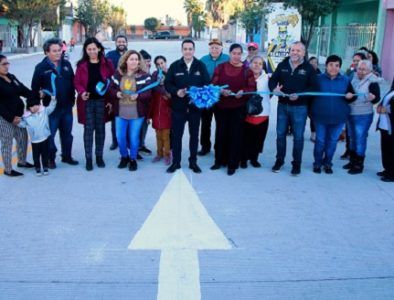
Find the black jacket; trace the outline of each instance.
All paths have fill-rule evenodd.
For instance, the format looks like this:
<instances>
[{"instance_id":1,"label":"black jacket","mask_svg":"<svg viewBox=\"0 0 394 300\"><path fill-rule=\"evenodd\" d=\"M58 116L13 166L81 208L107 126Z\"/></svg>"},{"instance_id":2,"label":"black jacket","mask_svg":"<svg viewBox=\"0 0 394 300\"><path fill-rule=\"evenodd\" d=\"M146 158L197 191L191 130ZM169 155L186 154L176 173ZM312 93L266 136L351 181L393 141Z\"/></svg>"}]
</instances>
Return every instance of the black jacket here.
<instances>
[{"instance_id":1,"label":"black jacket","mask_svg":"<svg viewBox=\"0 0 394 300\"><path fill-rule=\"evenodd\" d=\"M34 96L33 92L25 86L12 74L8 73L7 76L11 81L11 84L2 78L0 78L0 116L10 123L12 123L15 117L20 117L23 115L25 106L23 100L19 97L31 98Z\"/></svg>"},{"instance_id":2,"label":"black jacket","mask_svg":"<svg viewBox=\"0 0 394 300\"><path fill-rule=\"evenodd\" d=\"M275 71L269 81L269 87L272 92L276 88L278 84L283 86L282 91L287 94L297 93L304 92L315 92L319 91L316 72L313 68L311 64L306 60L293 71L290 65L289 58L290 57L286 57L281 63L279 63ZM288 97L279 97L279 103L293 105L308 105L309 101L314 97L303 96L292 102Z\"/></svg>"},{"instance_id":3,"label":"black jacket","mask_svg":"<svg viewBox=\"0 0 394 300\"><path fill-rule=\"evenodd\" d=\"M35 68L31 85L33 92L37 94L42 89L46 89L52 92L51 81L51 75L53 72L57 75L55 83L56 87L57 107L69 107L74 105L75 101L74 74L73 69L71 65L67 60L63 59L61 61L61 65L60 74L58 71L49 61L49 60L46 56ZM43 102L46 107L50 101L50 97L46 95Z\"/></svg>"},{"instance_id":4,"label":"black jacket","mask_svg":"<svg viewBox=\"0 0 394 300\"><path fill-rule=\"evenodd\" d=\"M187 111L187 109L197 110L198 108L194 105L190 103L190 98L187 94L184 98L179 98L177 95L177 91L184 88L188 88L192 86L200 87L210 84L210 77L208 72L204 63L199 60L194 58L191 66L189 72L183 58L182 58L172 63L169 69L165 78L165 89L171 94L172 98L172 110L177 111Z\"/></svg>"}]
</instances>

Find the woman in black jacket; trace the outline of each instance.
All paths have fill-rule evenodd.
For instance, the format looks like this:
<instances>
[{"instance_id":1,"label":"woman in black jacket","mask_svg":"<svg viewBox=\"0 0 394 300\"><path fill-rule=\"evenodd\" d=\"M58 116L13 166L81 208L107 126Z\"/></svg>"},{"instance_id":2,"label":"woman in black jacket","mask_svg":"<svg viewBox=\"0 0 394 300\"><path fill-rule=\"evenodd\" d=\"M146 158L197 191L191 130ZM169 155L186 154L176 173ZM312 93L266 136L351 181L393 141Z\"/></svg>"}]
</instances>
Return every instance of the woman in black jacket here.
<instances>
[{"instance_id":1,"label":"woman in black jacket","mask_svg":"<svg viewBox=\"0 0 394 300\"><path fill-rule=\"evenodd\" d=\"M20 97L30 98L33 97L33 93L27 88L13 75L8 72L9 68L9 63L7 59L4 55L0 55L0 129L1 153L4 165L4 174L12 177L24 175L23 174L12 169L12 151L13 139L15 138L17 145L18 160L17 167L32 168L32 164L26 162L27 150L27 139L28 135L25 128L19 128L18 125L24 112L24 103Z\"/></svg>"},{"instance_id":2,"label":"woman in black jacket","mask_svg":"<svg viewBox=\"0 0 394 300\"><path fill-rule=\"evenodd\" d=\"M394 149L394 134L393 130L394 124L394 78L392 84L390 91L382 98L382 100L377 107L377 113L379 114L379 118L377 124L377 128L381 134L381 145L382 163L384 170L376 174L381 177L381 180L385 182L394 182L394 155L393 157Z\"/></svg>"}]
</instances>

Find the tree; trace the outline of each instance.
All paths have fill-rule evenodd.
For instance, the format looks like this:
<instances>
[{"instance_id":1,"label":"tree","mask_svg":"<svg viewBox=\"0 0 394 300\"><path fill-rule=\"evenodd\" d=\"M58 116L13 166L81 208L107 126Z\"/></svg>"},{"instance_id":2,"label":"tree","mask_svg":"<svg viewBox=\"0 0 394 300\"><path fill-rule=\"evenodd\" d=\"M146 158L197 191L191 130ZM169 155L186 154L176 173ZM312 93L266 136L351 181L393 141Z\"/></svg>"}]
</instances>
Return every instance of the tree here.
<instances>
[{"instance_id":1,"label":"tree","mask_svg":"<svg viewBox=\"0 0 394 300\"><path fill-rule=\"evenodd\" d=\"M284 0L285 7L293 7L297 8L302 18L302 33L301 40L305 45L307 50L313 36L314 30L317 24L319 17L328 15L334 11L340 1L338 0Z\"/></svg>"},{"instance_id":2,"label":"tree","mask_svg":"<svg viewBox=\"0 0 394 300\"><path fill-rule=\"evenodd\" d=\"M197 38L201 38L201 31L203 31L206 25L206 15L202 10L201 12L197 12L192 14L192 25L194 30L195 36L193 37Z\"/></svg>"},{"instance_id":3,"label":"tree","mask_svg":"<svg viewBox=\"0 0 394 300\"><path fill-rule=\"evenodd\" d=\"M265 2L261 0L253 0L249 1L245 0L245 9L239 13L239 17L243 27L246 29L247 38L251 43L253 40L254 32L259 30L258 29L261 25L262 17L268 10Z\"/></svg>"},{"instance_id":4,"label":"tree","mask_svg":"<svg viewBox=\"0 0 394 300\"><path fill-rule=\"evenodd\" d=\"M80 0L78 8L76 10L76 17L81 23L85 28L87 33L91 36L95 36L98 31L98 28L105 22L106 22L109 16L110 9L109 4L107 0Z\"/></svg>"},{"instance_id":5,"label":"tree","mask_svg":"<svg viewBox=\"0 0 394 300\"><path fill-rule=\"evenodd\" d=\"M110 9L109 17L108 20L108 24L112 27L113 31L113 38L115 38L117 34L118 35L120 30L126 25L126 12L123 8L118 6L112 5Z\"/></svg>"},{"instance_id":6,"label":"tree","mask_svg":"<svg viewBox=\"0 0 394 300\"><path fill-rule=\"evenodd\" d=\"M154 17L150 17L150 18L145 19L144 23L144 27L148 30L155 32L160 26L161 25L159 20L158 19Z\"/></svg>"},{"instance_id":7,"label":"tree","mask_svg":"<svg viewBox=\"0 0 394 300\"><path fill-rule=\"evenodd\" d=\"M42 16L58 8L62 1L60 0L0 0L0 4L4 9L4 15L11 20L18 23L20 30L22 42L22 47L26 48L30 46L34 46L34 44L36 33L37 32L33 33L33 28L38 25L39 25L42 19Z\"/></svg>"},{"instance_id":8,"label":"tree","mask_svg":"<svg viewBox=\"0 0 394 300\"><path fill-rule=\"evenodd\" d=\"M198 0L184 0L184 8L187 16L187 20L188 26L191 34L193 26L193 15L199 14L199 13L203 11L203 4ZM195 20L196 18L196 17L194 18Z\"/></svg>"},{"instance_id":9,"label":"tree","mask_svg":"<svg viewBox=\"0 0 394 300\"><path fill-rule=\"evenodd\" d=\"M46 12L41 15L41 22L42 30L44 31L48 30L49 31L58 31L60 26L61 26L62 22L67 14L66 4L66 0L59 0L59 5L56 7L49 8Z\"/></svg>"},{"instance_id":10,"label":"tree","mask_svg":"<svg viewBox=\"0 0 394 300\"><path fill-rule=\"evenodd\" d=\"M234 16L236 13L244 8L243 2L239 0L206 0L206 4L205 7L208 14L207 17L207 24L212 27L222 28L222 26L228 22L232 16Z\"/></svg>"}]
</instances>

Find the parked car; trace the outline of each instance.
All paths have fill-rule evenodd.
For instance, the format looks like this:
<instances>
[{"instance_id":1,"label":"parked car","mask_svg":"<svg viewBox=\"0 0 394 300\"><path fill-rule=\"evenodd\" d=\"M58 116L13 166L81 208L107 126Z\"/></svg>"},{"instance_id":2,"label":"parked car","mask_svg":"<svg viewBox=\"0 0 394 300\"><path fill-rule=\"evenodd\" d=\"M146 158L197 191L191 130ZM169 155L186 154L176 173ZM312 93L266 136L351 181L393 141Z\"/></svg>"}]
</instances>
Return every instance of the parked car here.
<instances>
[{"instance_id":1,"label":"parked car","mask_svg":"<svg viewBox=\"0 0 394 300\"><path fill-rule=\"evenodd\" d=\"M161 32L157 32L149 36L150 39L166 39L164 40L173 39L179 39L180 37L180 36L173 33L169 31L159 31Z\"/></svg>"}]
</instances>

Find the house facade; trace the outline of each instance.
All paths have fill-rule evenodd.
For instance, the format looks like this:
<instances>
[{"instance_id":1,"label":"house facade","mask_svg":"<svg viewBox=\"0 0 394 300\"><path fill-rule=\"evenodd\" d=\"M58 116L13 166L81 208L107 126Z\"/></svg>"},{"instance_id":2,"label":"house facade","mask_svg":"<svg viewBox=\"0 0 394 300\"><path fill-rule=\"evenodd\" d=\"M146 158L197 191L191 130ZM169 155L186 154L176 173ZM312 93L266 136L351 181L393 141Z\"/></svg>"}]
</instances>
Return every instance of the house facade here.
<instances>
[{"instance_id":1,"label":"house facade","mask_svg":"<svg viewBox=\"0 0 394 300\"><path fill-rule=\"evenodd\" d=\"M394 0L341 0L335 11L331 14L321 19L318 26L315 31L314 37L308 50L310 54L318 56L321 64L329 54L337 54L343 58L343 68L345 69L350 65L353 54L361 47L366 47L376 52L380 59L379 63L382 67L383 73L383 77L388 80L393 78L394 72L394 64L392 54L394 50L394 15Z\"/></svg>"}]
</instances>

